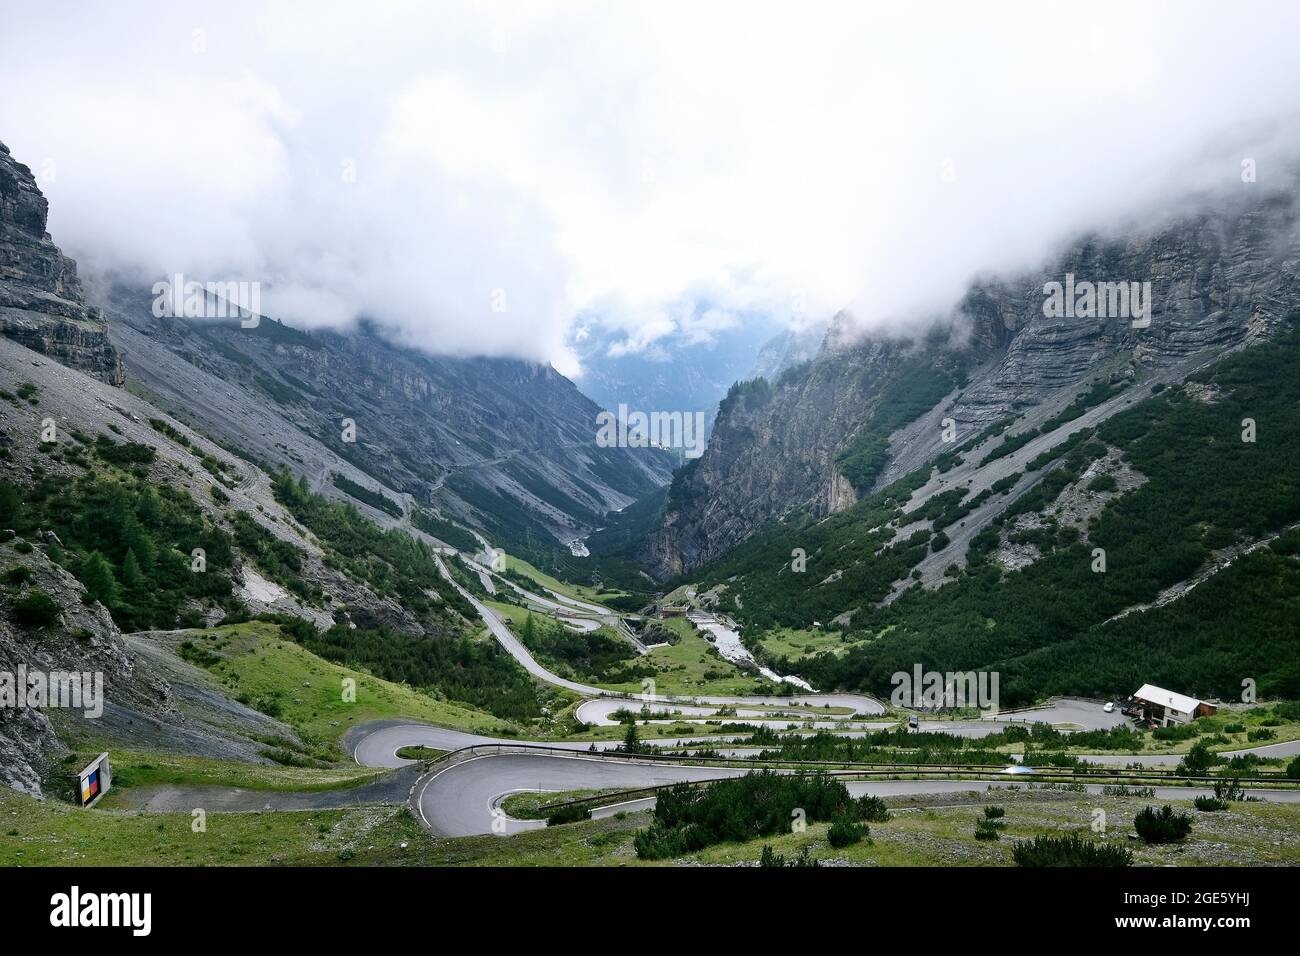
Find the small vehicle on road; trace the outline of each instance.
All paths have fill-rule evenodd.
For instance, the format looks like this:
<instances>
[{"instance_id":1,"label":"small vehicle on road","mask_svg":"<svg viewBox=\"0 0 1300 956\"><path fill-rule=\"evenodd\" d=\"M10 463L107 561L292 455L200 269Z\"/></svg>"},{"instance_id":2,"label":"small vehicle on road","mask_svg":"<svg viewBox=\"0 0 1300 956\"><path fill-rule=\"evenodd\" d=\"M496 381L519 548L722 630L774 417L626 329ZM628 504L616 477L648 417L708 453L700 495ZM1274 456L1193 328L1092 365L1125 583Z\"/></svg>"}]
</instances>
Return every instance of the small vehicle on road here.
<instances>
[{"instance_id":1,"label":"small vehicle on road","mask_svg":"<svg viewBox=\"0 0 1300 956\"><path fill-rule=\"evenodd\" d=\"M916 731L919 727L919 717L916 715L911 715L908 720L908 729Z\"/></svg>"},{"instance_id":2,"label":"small vehicle on road","mask_svg":"<svg viewBox=\"0 0 1300 956\"><path fill-rule=\"evenodd\" d=\"M1114 702L1107 702L1102 709L1106 713L1113 713L1115 708Z\"/></svg>"}]
</instances>

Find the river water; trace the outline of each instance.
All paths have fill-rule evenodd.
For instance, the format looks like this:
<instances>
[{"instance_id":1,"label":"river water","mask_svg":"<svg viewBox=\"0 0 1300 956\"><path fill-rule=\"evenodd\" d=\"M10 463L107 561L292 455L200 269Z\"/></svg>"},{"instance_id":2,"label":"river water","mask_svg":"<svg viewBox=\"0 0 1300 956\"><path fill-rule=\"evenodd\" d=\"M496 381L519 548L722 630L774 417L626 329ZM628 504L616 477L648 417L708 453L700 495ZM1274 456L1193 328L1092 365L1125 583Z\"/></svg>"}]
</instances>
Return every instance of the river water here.
<instances>
[{"instance_id":1,"label":"river water","mask_svg":"<svg viewBox=\"0 0 1300 956\"><path fill-rule=\"evenodd\" d=\"M695 612L687 616L696 628L713 635L713 643L721 655L727 660L737 664L746 663L753 666L766 678L772 681L787 683L807 691L814 690L807 682L795 676L781 676L768 668L757 664L752 655L742 642L738 632L728 627L711 615Z\"/></svg>"}]
</instances>

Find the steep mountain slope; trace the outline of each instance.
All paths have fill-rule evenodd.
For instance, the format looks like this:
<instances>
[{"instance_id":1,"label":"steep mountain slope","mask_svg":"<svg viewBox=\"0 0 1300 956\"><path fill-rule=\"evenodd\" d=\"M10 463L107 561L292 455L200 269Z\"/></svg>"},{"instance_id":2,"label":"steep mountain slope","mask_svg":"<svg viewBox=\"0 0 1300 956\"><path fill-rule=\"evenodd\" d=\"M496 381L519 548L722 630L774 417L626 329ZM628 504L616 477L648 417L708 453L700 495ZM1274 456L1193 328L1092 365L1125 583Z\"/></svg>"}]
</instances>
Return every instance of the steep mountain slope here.
<instances>
[{"instance_id":1,"label":"steep mountain slope","mask_svg":"<svg viewBox=\"0 0 1300 956\"><path fill-rule=\"evenodd\" d=\"M1029 471L992 495L1005 503L948 567L938 589L914 585L899 595L892 582L936 549L934 528L978 521L960 499L979 496L962 485L942 508L911 508L922 472L830 519L757 539L706 575L705 584L720 589L722 602L759 631L776 624L808 624L836 613L843 638L839 651L789 665L822 684L882 691L893 673L920 665L941 670L987 669L1001 672L1004 707L1047 693L1111 695L1149 681L1234 700L1248 680L1265 696L1294 696L1300 689L1300 638L1293 624L1300 593L1300 316L1299 309L1276 340L1237 353L1075 435L1029 461ZM801 574L780 563L780 549L793 541L808 548L807 570Z\"/></svg>"},{"instance_id":2,"label":"steep mountain slope","mask_svg":"<svg viewBox=\"0 0 1300 956\"><path fill-rule=\"evenodd\" d=\"M897 670L999 670L1004 707L1050 693L1114 695L1148 681L1232 699L1249 680L1264 694L1290 696L1300 687L1300 641L1290 623L1300 597L1295 488L1300 481L1300 332L1299 241L1293 197L1275 193L1247 202L1221 203L1153 227L1129 240L1091 238L1074 246L1039 275L979 284L925 342L827 340L815 361L770 385L762 380L735 387L704 458L675 477L653 553L660 574L687 572L702 597L742 621L747 644L779 671L799 673L817 685L886 693ZM1045 318L1043 284L1065 275L1153 281L1154 307L1150 328L1126 319ZM791 652L790 628L807 650Z\"/></svg>"},{"instance_id":3,"label":"steep mountain slope","mask_svg":"<svg viewBox=\"0 0 1300 956\"><path fill-rule=\"evenodd\" d=\"M390 524L419 507L435 509L448 519L481 529L499 544L547 563L557 553L568 554L567 542L594 530L606 512L616 510L667 482L672 457L650 449L601 448L595 442L598 407L549 366L499 359L459 359L431 356L395 345L370 324L349 333L303 332L265 318L253 329L233 321L154 318L150 296L119 288L107 300L115 337L133 381L158 404L272 470L283 465L307 477L313 488L338 496L354 494L359 485L373 519Z\"/></svg>"},{"instance_id":4,"label":"steep mountain slope","mask_svg":"<svg viewBox=\"0 0 1300 956\"><path fill-rule=\"evenodd\" d=\"M541 692L519 665L493 644L473 641L475 611L443 580L432 552L438 541L417 527L385 531L361 512L397 522L371 490L376 481L317 441L318 461L332 469L313 476L371 501L346 504L313 493L303 464L276 432L310 437L273 413L266 392L292 388L281 380L250 378L248 391L180 361L165 367L164 381L181 381L193 407L209 410L222 401L279 456L258 462L233 453L122 385L121 362L96 314L84 306L73 266L43 232L45 205L25 169L16 165L5 192L6 238L4 283L10 325L0 344L0 683L12 693L20 672L87 671L104 675L103 713L89 718L71 709L0 706L0 783L31 793L67 790L67 750L116 746L246 762L316 762L319 742L305 742L272 715L276 702L250 699L187 663L187 653L204 666L206 653L179 637L179 657L122 633L197 628L264 614L300 645L318 644L340 661L408 681L435 700L458 700L457 712L531 720L542 714ZM548 381L529 397L526 378L558 375L515 364L516 383L498 365L482 373L553 416L541 422L581 435L586 423L571 416L593 409L568 383ZM262 347L285 350L307 337L267 322ZM416 523L473 545L474 537L426 512L411 512ZM629 478L628 457L608 469L633 492L655 487ZM214 338L213 353L232 364L240 353ZM370 379L371 404L386 399L384 386ZM180 365L194 373L190 378L169 379ZM288 460L300 480L274 465Z\"/></svg>"},{"instance_id":5,"label":"steep mountain slope","mask_svg":"<svg viewBox=\"0 0 1300 956\"><path fill-rule=\"evenodd\" d=\"M1294 194L1276 192L1200 201L1197 211L1110 236L1088 236L1032 275L976 283L954 310L919 341L855 336L851 318L840 316L813 362L790 369L776 382L738 387L724 404L706 455L677 475L661 529L639 554L660 579L682 574L719 558L774 520L801 511L818 517L844 510L862 497L958 447L989 426L1004 422L1024 438L1094 385L1107 390L1182 373L1223 350L1265 339L1296 300L1299 251ZM1149 327L1135 327L1129 318L1049 318L1044 315L1044 283L1064 280L1067 272L1091 281L1150 281L1154 306ZM1094 418L1119 408L1119 400L1108 403ZM937 480L924 497L942 490Z\"/></svg>"},{"instance_id":6,"label":"steep mountain slope","mask_svg":"<svg viewBox=\"0 0 1300 956\"><path fill-rule=\"evenodd\" d=\"M73 368L79 368L112 385L123 383L122 365L110 341L99 309L86 305L74 261L63 256L46 231L48 205L28 168L12 158L7 147L0 142L0 333Z\"/></svg>"}]
</instances>

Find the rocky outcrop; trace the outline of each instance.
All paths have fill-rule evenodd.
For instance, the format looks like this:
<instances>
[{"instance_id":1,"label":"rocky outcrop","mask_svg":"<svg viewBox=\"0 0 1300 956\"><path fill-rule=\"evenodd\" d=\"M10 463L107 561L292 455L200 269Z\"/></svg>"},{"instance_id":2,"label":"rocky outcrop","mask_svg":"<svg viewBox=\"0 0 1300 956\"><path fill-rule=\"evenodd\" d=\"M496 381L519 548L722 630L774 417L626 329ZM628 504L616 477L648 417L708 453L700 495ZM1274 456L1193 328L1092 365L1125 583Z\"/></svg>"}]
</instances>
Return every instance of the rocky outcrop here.
<instances>
[{"instance_id":1,"label":"rocky outcrop","mask_svg":"<svg viewBox=\"0 0 1300 956\"><path fill-rule=\"evenodd\" d=\"M1254 202L1228 201L1135 234L1091 235L1074 246L1043 272L1020 276L1014 281L982 283L962 303L962 313L970 317L976 342L1005 349L994 368L964 393L952 411L959 424L981 424L1038 403L1058 389L1076 387L1098 364L1119 358L1140 367L1166 367L1207 349L1228 348L1267 337L1297 302L1300 249L1295 201L1291 194L1270 194ZM1067 272L1084 281L1150 281L1153 305L1149 328L1135 328L1128 319L1047 318L1043 314L1044 282L1063 280Z\"/></svg>"},{"instance_id":2,"label":"rocky outcrop","mask_svg":"<svg viewBox=\"0 0 1300 956\"><path fill-rule=\"evenodd\" d=\"M879 396L880 386L904 345L895 342L875 341L847 350L825 345L818 360L780 386L771 386L761 379L757 385L734 388L721 405L706 454L675 477L662 532L647 542L642 558L663 578L679 574L719 557L772 520L801 507L823 514L852 504L857 497L837 474L835 459L848 437Z\"/></svg>"},{"instance_id":3,"label":"rocky outcrop","mask_svg":"<svg viewBox=\"0 0 1300 956\"><path fill-rule=\"evenodd\" d=\"M848 316L836 321L813 362L790 370L757 400L724 402L705 456L677 481L661 529L642 547L639 557L661 579L687 572L721 556L772 521L798 509L820 516L849 507L857 496L841 474L841 456L870 425L883 384L919 355L946 362L959 345L970 377L959 391L946 395L891 434L887 462L873 483L878 489L955 446L942 441L942 420L951 418L960 442L990 424L1079 391L1098 374L1128 379L1267 337L1300 300L1300 240L1292 191L1198 202L1189 213L1081 239L1038 271L975 282L949 315L935 317L935 330L923 344L871 336L854 338ZM1044 283L1064 280L1067 273L1091 282L1151 282L1151 325L1135 328L1130 318L1047 317L1044 313Z\"/></svg>"},{"instance_id":4,"label":"rocky outcrop","mask_svg":"<svg viewBox=\"0 0 1300 956\"><path fill-rule=\"evenodd\" d=\"M46 556L44 544L37 544L29 552L14 538L0 545L0 560L8 572L0 599L0 680L14 681L19 673L50 675L53 671L102 674L103 703L140 715L173 720L180 718L172 688L152 668L130 652L108 612L97 602L85 603L82 584ZM52 724L50 708L4 706L0 708L0 784L25 792L40 795L44 779L65 750ZM20 600L39 594L49 597L57 611L55 621L43 626L20 622L14 610ZM93 725L96 718L72 711L54 716Z\"/></svg>"},{"instance_id":5,"label":"rocky outcrop","mask_svg":"<svg viewBox=\"0 0 1300 956\"><path fill-rule=\"evenodd\" d=\"M75 262L63 255L46 231L48 205L28 167L13 159L7 147L0 142L0 333L65 365L84 371L103 381L120 386L124 380L123 364L109 339L107 326L99 309L86 305Z\"/></svg>"}]
</instances>

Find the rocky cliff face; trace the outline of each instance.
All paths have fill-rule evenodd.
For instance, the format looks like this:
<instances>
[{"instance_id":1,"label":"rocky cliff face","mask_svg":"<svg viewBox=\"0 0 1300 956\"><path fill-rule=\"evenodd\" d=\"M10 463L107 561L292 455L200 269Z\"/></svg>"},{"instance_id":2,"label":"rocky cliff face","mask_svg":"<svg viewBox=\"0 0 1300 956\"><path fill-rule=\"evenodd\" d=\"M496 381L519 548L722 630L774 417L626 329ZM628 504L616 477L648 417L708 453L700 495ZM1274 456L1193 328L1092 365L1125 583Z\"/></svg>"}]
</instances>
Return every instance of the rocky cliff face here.
<instances>
[{"instance_id":1,"label":"rocky cliff face","mask_svg":"<svg viewBox=\"0 0 1300 956\"><path fill-rule=\"evenodd\" d=\"M605 513L618 510L667 483L675 459L656 449L606 448L596 445L598 407L552 367L517 360L438 357L401 346L365 323L351 332L304 332L265 318L253 329L238 323L153 317L147 292L118 288L106 304L114 318L113 336L134 376L169 412L269 465L285 465L325 493L342 493L333 476L341 475L406 507L413 503L440 511L444 517L482 530L496 544L525 555L570 554L566 543L601 526ZM374 520L390 524L396 516L370 510Z\"/></svg>"},{"instance_id":2,"label":"rocky cliff face","mask_svg":"<svg viewBox=\"0 0 1300 956\"><path fill-rule=\"evenodd\" d=\"M954 447L943 440L943 420L952 419L959 443L988 425L1066 399L1100 374L1132 378L1267 337L1297 301L1300 251L1295 200L1290 192L1199 202L1195 212L1113 234L1084 237L1041 269L1023 275L975 282L950 315L939 317L926 342L853 337L848 317L839 318L812 363L789 370L771 389L751 390L746 399L723 403L706 455L676 480L662 527L644 546L639 556L661 579L689 571L725 554L769 522L797 509L820 516L842 510L871 488L879 488ZM1044 315L1044 283L1064 280L1067 272L1084 282L1151 282L1150 327L1135 328L1130 318L1048 317ZM844 461L881 427L881 415L910 401L918 388L908 381L916 373L930 394L903 415L886 415L888 443L880 445L884 463L868 483L850 481ZM962 366L957 389L944 393L922 368L956 361Z\"/></svg>"},{"instance_id":3,"label":"rocky cliff face","mask_svg":"<svg viewBox=\"0 0 1300 956\"><path fill-rule=\"evenodd\" d=\"M74 261L64 256L46 231L48 205L28 167L13 159L7 147L0 142L0 333L61 363L86 372L113 385L123 384L123 366L109 339L107 328L99 309L86 305Z\"/></svg>"},{"instance_id":4,"label":"rocky cliff face","mask_svg":"<svg viewBox=\"0 0 1300 956\"><path fill-rule=\"evenodd\" d=\"M722 402L707 452L675 477L662 531L648 542L646 554L658 576L678 575L722 555L769 521L797 508L810 507L824 514L857 499L838 472L835 459L847 438L880 396L880 387L906 345L897 342L873 341L850 349L838 348L830 337L817 361L773 386L762 380L748 387L738 387Z\"/></svg>"}]
</instances>

